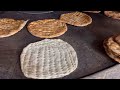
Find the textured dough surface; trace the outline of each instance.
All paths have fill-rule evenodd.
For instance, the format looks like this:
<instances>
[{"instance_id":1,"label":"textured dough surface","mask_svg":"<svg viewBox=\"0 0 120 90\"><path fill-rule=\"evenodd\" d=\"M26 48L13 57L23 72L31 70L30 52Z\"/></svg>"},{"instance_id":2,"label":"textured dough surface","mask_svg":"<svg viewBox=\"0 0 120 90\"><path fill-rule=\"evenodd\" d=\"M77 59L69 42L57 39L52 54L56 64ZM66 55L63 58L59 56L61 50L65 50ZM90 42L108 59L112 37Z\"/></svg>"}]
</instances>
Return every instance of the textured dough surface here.
<instances>
[{"instance_id":1,"label":"textured dough surface","mask_svg":"<svg viewBox=\"0 0 120 90\"><path fill-rule=\"evenodd\" d=\"M78 26L86 26L92 23L92 18L88 15L84 13L80 12L74 12L70 13L63 14L60 16L60 20L61 20L66 23L71 25Z\"/></svg>"},{"instance_id":2,"label":"textured dough surface","mask_svg":"<svg viewBox=\"0 0 120 90\"><path fill-rule=\"evenodd\" d=\"M104 11L104 14L109 17L116 19L119 19L120 21L120 11Z\"/></svg>"},{"instance_id":3,"label":"textured dough surface","mask_svg":"<svg viewBox=\"0 0 120 90\"><path fill-rule=\"evenodd\" d=\"M120 47L118 43L116 42L115 42L114 38L117 38L115 37L111 37L109 38L105 40L104 39L104 44L103 44L106 52L108 56L115 60L116 61L120 63Z\"/></svg>"},{"instance_id":4,"label":"textured dough surface","mask_svg":"<svg viewBox=\"0 0 120 90\"><path fill-rule=\"evenodd\" d=\"M8 37L15 34L23 28L26 24L28 20L24 21L25 20L18 20L7 18L1 18L0 21L0 38L7 37Z\"/></svg>"},{"instance_id":5,"label":"textured dough surface","mask_svg":"<svg viewBox=\"0 0 120 90\"><path fill-rule=\"evenodd\" d=\"M26 77L30 78L39 79L45 79L58 78L63 77L70 74L71 73L77 68L78 64L77 54L76 53L72 46L66 42L60 39L45 39L43 40L38 42L32 43L27 46L24 48L20 58L21 58L21 67L22 71Z\"/></svg>"},{"instance_id":6,"label":"textured dough surface","mask_svg":"<svg viewBox=\"0 0 120 90\"><path fill-rule=\"evenodd\" d=\"M63 22L61 20L53 19L43 19L45 20L40 20L31 22L28 26L28 31L33 35L37 37L44 38L52 38L60 36L64 34L67 30L67 25Z\"/></svg>"}]
</instances>

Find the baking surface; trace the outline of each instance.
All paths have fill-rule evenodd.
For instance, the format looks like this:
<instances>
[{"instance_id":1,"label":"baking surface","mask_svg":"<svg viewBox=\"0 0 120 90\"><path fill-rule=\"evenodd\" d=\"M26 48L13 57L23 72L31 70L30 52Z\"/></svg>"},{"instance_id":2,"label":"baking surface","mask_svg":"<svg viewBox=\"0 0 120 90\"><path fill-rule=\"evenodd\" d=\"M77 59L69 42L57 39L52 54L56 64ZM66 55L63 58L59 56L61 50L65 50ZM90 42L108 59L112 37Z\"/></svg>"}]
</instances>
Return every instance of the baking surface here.
<instances>
[{"instance_id":1,"label":"baking surface","mask_svg":"<svg viewBox=\"0 0 120 90\"><path fill-rule=\"evenodd\" d=\"M109 18L101 14L86 13L89 15L93 18L93 21L91 25L84 27L76 27L69 25L68 26L68 31L63 35L59 37L58 38L63 40L67 42L72 45L75 50L76 50L79 62L78 67L74 72L67 76L63 77L63 79L74 79L81 78L88 75L92 74L110 67L116 65L117 63L112 60L112 59L108 57L104 50L103 45L103 40L111 36L112 35L120 34L120 29L119 31L120 26L120 22L119 20L115 20L111 18ZM23 74L20 68L20 55L22 51L23 48L29 44L38 41L43 40L43 39L32 36L27 30L25 26L21 31L14 35L10 37L0 39L0 79L27 79ZM39 14L30 14L14 11L8 11L10 12L5 12L0 14L0 18L4 18L3 17L7 18L22 19L27 20L25 19L30 19L26 26L28 25L28 23L34 20L52 18L56 18L57 20L62 13L67 13L67 11L57 11L49 13Z\"/></svg>"}]
</instances>

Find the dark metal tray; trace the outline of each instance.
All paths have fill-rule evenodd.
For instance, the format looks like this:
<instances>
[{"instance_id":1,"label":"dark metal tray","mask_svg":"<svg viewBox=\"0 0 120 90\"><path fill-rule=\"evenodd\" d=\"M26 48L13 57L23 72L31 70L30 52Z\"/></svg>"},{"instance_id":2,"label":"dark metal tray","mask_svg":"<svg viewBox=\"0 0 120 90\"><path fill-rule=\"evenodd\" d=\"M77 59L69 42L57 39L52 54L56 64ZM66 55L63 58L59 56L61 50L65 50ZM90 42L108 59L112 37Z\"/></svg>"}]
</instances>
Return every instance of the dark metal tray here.
<instances>
[{"instance_id":1,"label":"dark metal tray","mask_svg":"<svg viewBox=\"0 0 120 90\"><path fill-rule=\"evenodd\" d=\"M57 37L71 44L76 51L78 56L79 62L78 68L72 73L69 75L62 78L63 79L74 79L81 78L83 77L97 72L115 65L118 64L115 62L107 56L104 50L103 45L103 40L111 36L112 35L119 34L120 32L120 21L109 18L101 14L97 14L87 13L88 14L93 18L93 21L91 25L84 27L77 27L69 25L68 26L68 31L63 35L59 37ZM29 44L43 39L39 38L33 36L28 32L26 27L25 26L21 31L11 37L5 38L0 39L0 79L27 79L23 74L20 68L20 55L22 51L23 48ZM25 19L30 19L30 21L28 23L34 20L51 18L55 18L58 19L61 14L64 13L71 12L69 11L57 11L49 13L39 14L35 14L23 13L15 11L9 11L0 14L0 18L6 17L9 18L22 19L27 20Z\"/></svg>"}]
</instances>

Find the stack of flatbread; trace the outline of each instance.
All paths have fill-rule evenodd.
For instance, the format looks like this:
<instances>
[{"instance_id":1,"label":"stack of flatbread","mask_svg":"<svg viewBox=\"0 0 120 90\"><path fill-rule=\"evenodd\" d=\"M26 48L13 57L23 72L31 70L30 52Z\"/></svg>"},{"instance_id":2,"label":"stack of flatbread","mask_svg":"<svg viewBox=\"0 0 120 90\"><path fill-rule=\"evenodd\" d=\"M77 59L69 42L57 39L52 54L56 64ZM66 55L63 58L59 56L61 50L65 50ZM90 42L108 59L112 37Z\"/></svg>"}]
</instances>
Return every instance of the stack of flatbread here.
<instances>
[{"instance_id":1,"label":"stack of flatbread","mask_svg":"<svg viewBox=\"0 0 120 90\"><path fill-rule=\"evenodd\" d=\"M109 38L104 40L104 44L103 44L106 52L108 55L109 56L114 60L120 63L120 35L115 36L109 37Z\"/></svg>"},{"instance_id":2,"label":"stack of flatbread","mask_svg":"<svg viewBox=\"0 0 120 90\"><path fill-rule=\"evenodd\" d=\"M114 19L116 19L120 20L120 11L104 11L104 13L105 15Z\"/></svg>"}]
</instances>

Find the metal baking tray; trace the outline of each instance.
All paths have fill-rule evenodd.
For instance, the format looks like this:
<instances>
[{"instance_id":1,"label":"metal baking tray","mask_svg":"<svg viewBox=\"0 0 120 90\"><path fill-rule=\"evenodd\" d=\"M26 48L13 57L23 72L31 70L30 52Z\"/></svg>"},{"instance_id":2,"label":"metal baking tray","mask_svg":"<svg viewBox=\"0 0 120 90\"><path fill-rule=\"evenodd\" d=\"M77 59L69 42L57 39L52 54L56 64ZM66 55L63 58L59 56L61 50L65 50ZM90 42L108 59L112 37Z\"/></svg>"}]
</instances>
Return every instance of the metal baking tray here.
<instances>
[{"instance_id":1,"label":"metal baking tray","mask_svg":"<svg viewBox=\"0 0 120 90\"><path fill-rule=\"evenodd\" d=\"M72 45L75 50L76 50L79 62L78 67L76 70L69 75L62 78L60 79L75 79L82 78L84 77L100 71L108 68L117 64L117 63L107 56L104 50L103 45L103 40L111 36L111 35L115 35L120 33L120 22L119 20L115 20L111 18L109 18L102 14L100 14L86 13L91 16L93 20L92 24L85 27L77 27L69 25L67 25L68 27L68 31L63 35L59 37L58 38L63 40L67 42ZM25 13L21 11L5 11L4 13L0 13L0 18L7 18L22 19L26 20L29 19L29 21L25 27L19 32L11 37L3 38L0 39L0 79L28 79L23 74L21 70L20 63L20 55L24 47L31 43L38 41L43 40L43 39L32 36L27 30L26 26L27 26L29 22L36 20L43 19L52 18L59 19L60 15L64 13L73 12L71 11L57 11L45 13L40 14L39 10L37 14L27 13Z\"/></svg>"}]
</instances>

